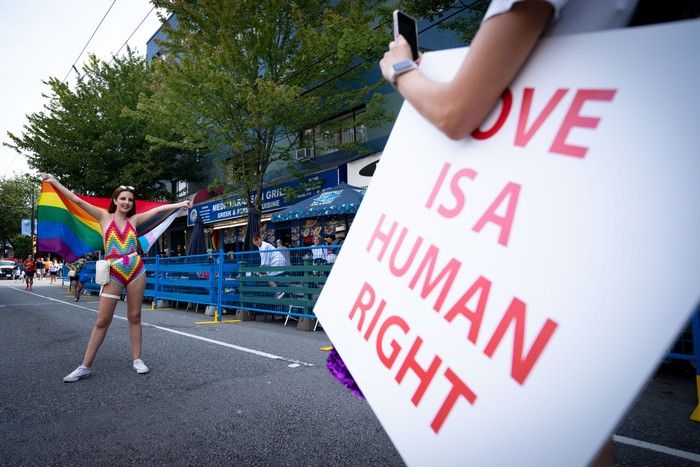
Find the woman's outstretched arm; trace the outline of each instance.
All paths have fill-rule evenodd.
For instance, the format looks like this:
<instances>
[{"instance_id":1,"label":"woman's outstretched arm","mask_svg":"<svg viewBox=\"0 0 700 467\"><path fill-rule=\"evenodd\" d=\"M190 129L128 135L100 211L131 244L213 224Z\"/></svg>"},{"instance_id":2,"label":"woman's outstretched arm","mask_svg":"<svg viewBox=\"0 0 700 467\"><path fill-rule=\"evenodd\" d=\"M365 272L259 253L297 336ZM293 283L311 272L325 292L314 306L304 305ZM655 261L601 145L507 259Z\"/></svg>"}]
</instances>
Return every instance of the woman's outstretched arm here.
<instances>
[{"instance_id":1,"label":"woman's outstretched arm","mask_svg":"<svg viewBox=\"0 0 700 467\"><path fill-rule=\"evenodd\" d=\"M187 208L191 207L191 200L187 200L181 202L169 204L161 205L144 212L137 214L133 215L130 220L135 227L140 224L150 220L160 213L176 209L183 208Z\"/></svg>"},{"instance_id":2,"label":"woman's outstretched arm","mask_svg":"<svg viewBox=\"0 0 700 467\"><path fill-rule=\"evenodd\" d=\"M45 173L41 173L40 176L42 180L52 184L57 189L70 200L83 209L90 215L101 222L105 216L107 216L107 211L99 207L93 205L84 200L76 195L70 190L61 184L53 175Z\"/></svg>"},{"instance_id":3,"label":"woman's outstretched arm","mask_svg":"<svg viewBox=\"0 0 700 467\"><path fill-rule=\"evenodd\" d=\"M483 121L497 102L501 94L523 66L553 14L553 8L548 2L531 0L518 2L508 11L489 18L479 29L460 68L451 82L436 82L425 76L419 69L400 75L396 81L397 89L422 115L450 138L458 140L470 135ZM389 78L392 64L411 58L410 48L404 38L400 36L391 43L380 64L384 77Z\"/></svg>"}]
</instances>

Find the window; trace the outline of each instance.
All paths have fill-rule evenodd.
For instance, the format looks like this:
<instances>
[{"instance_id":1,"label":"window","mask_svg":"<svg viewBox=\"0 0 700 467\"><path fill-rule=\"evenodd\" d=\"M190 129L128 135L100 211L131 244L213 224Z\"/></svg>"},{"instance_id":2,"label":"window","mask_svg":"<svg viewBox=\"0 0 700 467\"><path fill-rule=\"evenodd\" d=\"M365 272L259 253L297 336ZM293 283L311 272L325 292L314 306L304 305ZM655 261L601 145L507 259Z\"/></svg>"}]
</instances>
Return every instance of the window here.
<instances>
[{"instance_id":1,"label":"window","mask_svg":"<svg viewBox=\"0 0 700 467\"><path fill-rule=\"evenodd\" d=\"M337 151L339 146L343 144L355 143L359 143L367 141L367 131L366 126L362 124L358 124L358 117L365 111L363 107L346 113L325 122L315 127L304 130L303 137L303 147L314 147L316 155L323 155Z\"/></svg>"},{"instance_id":2,"label":"window","mask_svg":"<svg viewBox=\"0 0 700 467\"><path fill-rule=\"evenodd\" d=\"M171 192L178 198L184 197L188 195L188 181L178 180L180 181L175 181L171 182Z\"/></svg>"}]
</instances>

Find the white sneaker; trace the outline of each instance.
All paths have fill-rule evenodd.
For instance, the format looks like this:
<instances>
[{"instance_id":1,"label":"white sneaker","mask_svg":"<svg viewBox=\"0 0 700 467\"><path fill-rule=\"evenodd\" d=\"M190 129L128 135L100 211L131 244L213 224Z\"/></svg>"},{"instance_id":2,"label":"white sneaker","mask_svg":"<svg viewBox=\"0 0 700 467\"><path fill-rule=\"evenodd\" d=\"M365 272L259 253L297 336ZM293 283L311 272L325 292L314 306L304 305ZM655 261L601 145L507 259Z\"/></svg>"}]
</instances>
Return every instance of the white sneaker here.
<instances>
[{"instance_id":1,"label":"white sneaker","mask_svg":"<svg viewBox=\"0 0 700 467\"><path fill-rule=\"evenodd\" d=\"M86 367L82 364L79 366L75 370L65 377L63 379L64 382L75 382L81 379L91 376L92 371L91 368Z\"/></svg>"},{"instance_id":2,"label":"white sneaker","mask_svg":"<svg viewBox=\"0 0 700 467\"><path fill-rule=\"evenodd\" d=\"M144 363L141 359L135 359L133 362L133 369L139 374L145 374L149 372L149 369Z\"/></svg>"}]
</instances>

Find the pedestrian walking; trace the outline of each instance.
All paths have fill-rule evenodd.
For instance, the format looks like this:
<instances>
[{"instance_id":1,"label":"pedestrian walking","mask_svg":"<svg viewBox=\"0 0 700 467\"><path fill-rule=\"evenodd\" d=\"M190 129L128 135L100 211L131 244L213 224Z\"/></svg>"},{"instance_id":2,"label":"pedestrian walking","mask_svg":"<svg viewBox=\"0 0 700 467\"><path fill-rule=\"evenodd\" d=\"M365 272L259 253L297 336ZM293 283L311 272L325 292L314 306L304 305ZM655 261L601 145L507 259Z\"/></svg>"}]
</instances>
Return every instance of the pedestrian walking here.
<instances>
[{"instance_id":1,"label":"pedestrian walking","mask_svg":"<svg viewBox=\"0 0 700 467\"><path fill-rule=\"evenodd\" d=\"M36 263L34 260L33 255L29 255L23 263L24 273L25 271L25 276L26 290L32 290L34 278L36 271Z\"/></svg>"},{"instance_id":2,"label":"pedestrian walking","mask_svg":"<svg viewBox=\"0 0 700 467\"><path fill-rule=\"evenodd\" d=\"M271 244L262 240L261 236L258 234L252 234L252 243L259 249L260 261L260 266L269 266L272 268L264 274L267 276L280 276L285 275L284 271L279 270L275 270L275 268L280 267L289 266L290 264L284 255ZM277 283L273 281L267 281L271 288L278 288ZM280 299L284 296L284 292L280 291L275 294L276 298Z\"/></svg>"}]
</instances>

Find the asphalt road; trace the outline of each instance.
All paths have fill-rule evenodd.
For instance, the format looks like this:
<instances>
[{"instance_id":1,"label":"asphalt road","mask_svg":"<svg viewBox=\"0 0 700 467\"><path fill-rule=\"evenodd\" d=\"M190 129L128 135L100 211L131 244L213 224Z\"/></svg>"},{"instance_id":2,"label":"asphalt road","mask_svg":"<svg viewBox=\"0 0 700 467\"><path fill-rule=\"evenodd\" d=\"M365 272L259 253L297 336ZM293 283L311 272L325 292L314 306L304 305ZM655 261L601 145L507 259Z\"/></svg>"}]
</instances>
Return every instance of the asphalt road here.
<instances>
[{"instance_id":1,"label":"asphalt road","mask_svg":"<svg viewBox=\"0 0 700 467\"><path fill-rule=\"evenodd\" d=\"M66 385L61 379L79 364L96 315L97 297L85 296L76 304L62 287L40 280L30 293L12 281L1 281L0 292L0 465L404 465L402 460L369 406L343 389L325 370L326 353L320 349L331 344L323 331L303 332L275 320L199 326L193 322L211 320L200 311L164 310L154 312L144 307L144 360L152 371L146 375L137 375L131 367L125 304L119 303L114 321L93 366L93 377ZM687 419L697 403L694 371L687 365L663 365L616 430L614 446L615 466L683 466L700 464L700 424Z\"/></svg>"}]
</instances>

